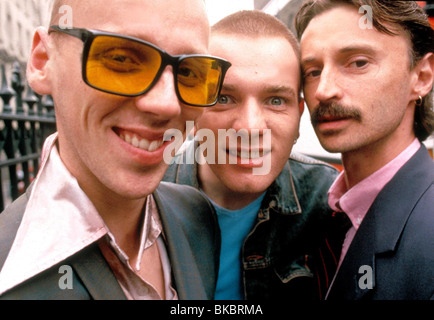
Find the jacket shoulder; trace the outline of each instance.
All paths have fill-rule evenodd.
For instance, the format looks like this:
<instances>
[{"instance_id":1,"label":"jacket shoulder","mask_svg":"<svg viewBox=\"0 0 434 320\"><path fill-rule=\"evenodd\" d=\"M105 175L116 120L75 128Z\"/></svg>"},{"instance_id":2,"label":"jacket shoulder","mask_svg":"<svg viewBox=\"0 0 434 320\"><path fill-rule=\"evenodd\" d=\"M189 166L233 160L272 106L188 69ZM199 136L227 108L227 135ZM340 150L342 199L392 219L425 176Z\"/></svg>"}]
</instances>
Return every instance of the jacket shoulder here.
<instances>
[{"instance_id":1,"label":"jacket shoulder","mask_svg":"<svg viewBox=\"0 0 434 320\"><path fill-rule=\"evenodd\" d=\"M166 181L162 181L159 185L155 192L159 198L168 198L171 200L169 202L164 204L170 205L171 207L175 206L177 210L187 214L191 213L191 208L195 209L192 211L197 212L198 210L206 212L214 211L212 206L209 201L205 198L201 192L195 188L187 185L178 184Z\"/></svg>"},{"instance_id":2,"label":"jacket shoulder","mask_svg":"<svg viewBox=\"0 0 434 320\"><path fill-rule=\"evenodd\" d=\"M300 154L292 153L288 162L293 183L302 211L311 215L318 215L322 217L326 217L331 216L332 211L329 206L327 193L333 183L339 174L339 171L331 165L319 160Z\"/></svg>"},{"instance_id":3,"label":"jacket shoulder","mask_svg":"<svg viewBox=\"0 0 434 320\"><path fill-rule=\"evenodd\" d=\"M168 182L176 183L176 178L179 168L179 163L178 165L175 161L168 166L168 167L162 180ZM164 190L164 185L163 188Z\"/></svg>"},{"instance_id":4,"label":"jacket shoulder","mask_svg":"<svg viewBox=\"0 0 434 320\"><path fill-rule=\"evenodd\" d=\"M27 194L23 194L9 205L5 208L5 209L0 215L0 228L4 228L7 224L8 226L12 225L16 223L20 223L21 220L26 207L27 206L28 198Z\"/></svg>"},{"instance_id":5,"label":"jacket shoulder","mask_svg":"<svg viewBox=\"0 0 434 320\"><path fill-rule=\"evenodd\" d=\"M8 206L0 215L0 269L1 269L5 261L14 240L23 216L28 200L27 194L24 194L17 199Z\"/></svg>"},{"instance_id":6,"label":"jacket shoulder","mask_svg":"<svg viewBox=\"0 0 434 320\"><path fill-rule=\"evenodd\" d=\"M179 296L183 299L211 299L214 295L219 263L220 241L220 232L214 208L201 192L194 188L186 185L181 185L168 182L162 182L153 194L160 212L160 217L163 223L165 235L168 247L168 253L174 264L173 271Z\"/></svg>"},{"instance_id":7,"label":"jacket shoulder","mask_svg":"<svg viewBox=\"0 0 434 320\"><path fill-rule=\"evenodd\" d=\"M321 160L319 160L310 156L295 152L291 152L289 159L291 162L300 164L302 166L315 168L315 167L319 168L323 168L325 170L332 172L338 172L338 171L335 167L328 163Z\"/></svg>"},{"instance_id":8,"label":"jacket shoulder","mask_svg":"<svg viewBox=\"0 0 434 320\"><path fill-rule=\"evenodd\" d=\"M169 219L176 219L188 235L195 235L192 229L200 229L202 235L208 234L211 238L215 238L215 230L218 225L217 219L214 208L212 205L200 191L191 186L162 181L154 194L161 209L164 210ZM190 229L192 233L188 232Z\"/></svg>"},{"instance_id":9,"label":"jacket shoulder","mask_svg":"<svg viewBox=\"0 0 434 320\"><path fill-rule=\"evenodd\" d=\"M199 185L197 177L197 162L194 158L195 151L199 142L190 140L185 142L183 146L183 150L174 157L171 163L168 167L162 180L163 181L192 186L198 189Z\"/></svg>"},{"instance_id":10,"label":"jacket shoulder","mask_svg":"<svg viewBox=\"0 0 434 320\"><path fill-rule=\"evenodd\" d=\"M296 181L306 181L317 184L323 182L330 185L338 176L339 172L336 168L329 164L320 160L301 154L292 152L288 161L291 169L291 173L293 177Z\"/></svg>"}]
</instances>

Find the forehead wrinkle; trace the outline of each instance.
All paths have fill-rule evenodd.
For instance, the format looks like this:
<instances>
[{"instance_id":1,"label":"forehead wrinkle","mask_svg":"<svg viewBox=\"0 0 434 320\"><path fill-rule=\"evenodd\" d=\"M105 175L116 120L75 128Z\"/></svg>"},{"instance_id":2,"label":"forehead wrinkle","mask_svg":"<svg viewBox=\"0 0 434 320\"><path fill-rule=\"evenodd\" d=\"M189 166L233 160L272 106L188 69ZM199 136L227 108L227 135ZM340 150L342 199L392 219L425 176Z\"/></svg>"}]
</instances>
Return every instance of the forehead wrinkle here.
<instances>
[{"instance_id":1,"label":"forehead wrinkle","mask_svg":"<svg viewBox=\"0 0 434 320\"><path fill-rule=\"evenodd\" d=\"M370 46L364 45L350 45L339 49L338 52L342 53L355 52L361 52L368 53L372 54L375 53L375 49Z\"/></svg>"}]
</instances>

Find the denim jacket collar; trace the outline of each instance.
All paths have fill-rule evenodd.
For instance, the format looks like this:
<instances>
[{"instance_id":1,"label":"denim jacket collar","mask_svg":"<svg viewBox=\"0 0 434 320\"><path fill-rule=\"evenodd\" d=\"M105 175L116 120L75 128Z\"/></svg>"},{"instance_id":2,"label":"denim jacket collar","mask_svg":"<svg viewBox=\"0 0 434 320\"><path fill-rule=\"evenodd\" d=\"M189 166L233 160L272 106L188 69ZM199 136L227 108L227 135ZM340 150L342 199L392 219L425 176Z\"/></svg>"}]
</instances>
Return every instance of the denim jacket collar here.
<instances>
[{"instance_id":1,"label":"denim jacket collar","mask_svg":"<svg viewBox=\"0 0 434 320\"><path fill-rule=\"evenodd\" d=\"M289 162L287 161L283 169L279 175L273 183L269 188L270 195L272 196L272 200L270 203L270 207L283 214L301 214L302 210L298 199L295 187L291 173L291 168Z\"/></svg>"}]
</instances>

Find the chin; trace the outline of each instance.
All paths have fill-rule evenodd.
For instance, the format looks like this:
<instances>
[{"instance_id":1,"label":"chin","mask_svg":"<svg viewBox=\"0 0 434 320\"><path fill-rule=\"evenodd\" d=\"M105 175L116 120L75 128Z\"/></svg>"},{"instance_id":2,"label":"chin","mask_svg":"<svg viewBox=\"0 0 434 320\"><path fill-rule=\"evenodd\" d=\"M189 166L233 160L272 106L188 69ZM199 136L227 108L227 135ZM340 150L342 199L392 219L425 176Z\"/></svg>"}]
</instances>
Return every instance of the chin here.
<instances>
[{"instance_id":1,"label":"chin","mask_svg":"<svg viewBox=\"0 0 434 320\"><path fill-rule=\"evenodd\" d=\"M345 141L330 137L326 138L323 138L319 137L319 140L322 147L327 151L331 153L341 153L352 150L353 148L352 144Z\"/></svg>"},{"instance_id":2,"label":"chin","mask_svg":"<svg viewBox=\"0 0 434 320\"><path fill-rule=\"evenodd\" d=\"M145 197L155 191L164 175L164 172L160 174L155 173L151 175L138 175L129 179L125 179L122 184L120 180L114 187L114 191L122 197L126 199L137 200Z\"/></svg>"},{"instance_id":3,"label":"chin","mask_svg":"<svg viewBox=\"0 0 434 320\"><path fill-rule=\"evenodd\" d=\"M235 193L246 194L252 194L263 193L270 186L273 181L269 181L269 179L264 179L259 176L252 176L244 180L241 178L231 182L229 189Z\"/></svg>"}]
</instances>

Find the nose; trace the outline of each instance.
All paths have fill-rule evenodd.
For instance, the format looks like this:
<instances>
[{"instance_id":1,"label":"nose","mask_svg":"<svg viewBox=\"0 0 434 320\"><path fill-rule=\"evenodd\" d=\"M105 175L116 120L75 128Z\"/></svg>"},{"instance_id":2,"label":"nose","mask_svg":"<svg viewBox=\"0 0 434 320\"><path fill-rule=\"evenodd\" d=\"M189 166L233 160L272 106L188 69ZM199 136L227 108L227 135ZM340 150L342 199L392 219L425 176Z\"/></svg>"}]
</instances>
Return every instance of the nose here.
<instances>
[{"instance_id":1,"label":"nose","mask_svg":"<svg viewBox=\"0 0 434 320\"><path fill-rule=\"evenodd\" d=\"M340 86L338 82L338 74L334 69L325 66L321 72L318 85L315 93L315 97L318 101L323 102L333 100L337 100L341 98L342 91Z\"/></svg>"},{"instance_id":2,"label":"nose","mask_svg":"<svg viewBox=\"0 0 434 320\"><path fill-rule=\"evenodd\" d=\"M237 116L233 124L233 128L237 131L242 130L240 129L247 130L250 134L255 130L259 130L262 135L262 129L267 129L267 125L264 112L262 105L258 102L256 98L252 97L246 100L240 107L236 112Z\"/></svg>"},{"instance_id":3,"label":"nose","mask_svg":"<svg viewBox=\"0 0 434 320\"><path fill-rule=\"evenodd\" d=\"M175 90L174 77L172 66L167 66L154 86L145 94L136 98L136 106L140 111L152 114L156 117L163 120L170 119L179 116L181 113L181 104L177 97Z\"/></svg>"}]
</instances>

